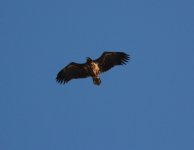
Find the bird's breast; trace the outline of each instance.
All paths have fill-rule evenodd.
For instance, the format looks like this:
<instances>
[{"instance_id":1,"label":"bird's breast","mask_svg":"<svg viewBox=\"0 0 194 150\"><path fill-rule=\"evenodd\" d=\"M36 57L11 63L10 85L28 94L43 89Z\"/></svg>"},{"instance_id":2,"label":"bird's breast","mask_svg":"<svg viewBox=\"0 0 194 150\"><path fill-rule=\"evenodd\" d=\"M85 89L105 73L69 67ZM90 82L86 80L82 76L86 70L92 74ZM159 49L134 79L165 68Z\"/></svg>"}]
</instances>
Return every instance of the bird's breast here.
<instances>
[{"instance_id":1,"label":"bird's breast","mask_svg":"<svg viewBox=\"0 0 194 150\"><path fill-rule=\"evenodd\" d=\"M94 62L92 62L90 66L92 71L95 76L98 76L100 72L100 68L99 68L98 64L97 64Z\"/></svg>"}]
</instances>

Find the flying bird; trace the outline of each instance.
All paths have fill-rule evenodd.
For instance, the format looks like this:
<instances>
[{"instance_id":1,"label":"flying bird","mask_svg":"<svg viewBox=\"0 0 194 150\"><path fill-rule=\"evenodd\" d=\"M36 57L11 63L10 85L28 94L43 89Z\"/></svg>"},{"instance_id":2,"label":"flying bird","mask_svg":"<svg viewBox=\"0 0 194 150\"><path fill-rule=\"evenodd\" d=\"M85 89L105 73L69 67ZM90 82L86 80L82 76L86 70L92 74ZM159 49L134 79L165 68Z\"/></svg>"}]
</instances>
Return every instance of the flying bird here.
<instances>
[{"instance_id":1,"label":"flying bird","mask_svg":"<svg viewBox=\"0 0 194 150\"><path fill-rule=\"evenodd\" d=\"M128 61L130 59L130 55L127 54L123 52L103 52L103 54L97 59L93 60L89 57L86 57L86 62L81 64L79 63L72 62L70 63L61 70L58 73L56 79L57 82L61 84L64 84L68 82L73 79L83 78L92 77L94 85L100 85L101 83L100 74L109 70L113 67L119 65L125 65Z\"/></svg>"}]
</instances>

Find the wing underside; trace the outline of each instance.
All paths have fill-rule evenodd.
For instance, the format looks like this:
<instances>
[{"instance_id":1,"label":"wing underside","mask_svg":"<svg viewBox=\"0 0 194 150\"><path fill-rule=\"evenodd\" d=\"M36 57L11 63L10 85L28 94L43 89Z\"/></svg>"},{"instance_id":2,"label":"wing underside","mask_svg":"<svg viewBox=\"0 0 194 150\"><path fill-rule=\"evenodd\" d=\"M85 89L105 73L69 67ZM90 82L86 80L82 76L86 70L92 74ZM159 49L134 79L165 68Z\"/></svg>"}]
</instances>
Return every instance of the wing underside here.
<instances>
[{"instance_id":1,"label":"wing underside","mask_svg":"<svg viewBox=\"0 0 194 150\"><path fill-rule=\"evenodd\" d=\"M69 81L73 79L84 78L85 78L89 76L89 73L88 72L85 64L80 64L72 62L73 63L71 63L65 67L60 71L59 72L57 75L56 79L58 83L59 82L61 84L67 83Z\"/></svg>"},{"instance_id":2,"label":"wing underside","mask_svg":"<svg viewBox=\"0 0 194 150\"><path fill-rule=\"evenodd\" d=\"M113 67L117 65L125 65L128 61L130 58L131 57L127 54L123 52L104 52L99 58L94 61L97 62L100 68L101 72L103 72L107 71Z\"/></svg>"}]
</instances>

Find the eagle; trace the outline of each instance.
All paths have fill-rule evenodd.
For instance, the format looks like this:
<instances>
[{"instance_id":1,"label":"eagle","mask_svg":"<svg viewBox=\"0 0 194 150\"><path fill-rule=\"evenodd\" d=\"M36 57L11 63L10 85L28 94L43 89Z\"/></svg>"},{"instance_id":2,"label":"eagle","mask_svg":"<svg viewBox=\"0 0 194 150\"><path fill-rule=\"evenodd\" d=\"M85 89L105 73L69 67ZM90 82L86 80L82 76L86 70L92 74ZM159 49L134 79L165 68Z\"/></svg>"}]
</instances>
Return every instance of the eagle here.
<instances>
[{"instance_id":1,"label":"eagle","mask_svg":"<svg viewBox=\"0 0 194 150\"><path fill-rule=\"evenodd\" d=\"M86 57L86 62L81 64L79 63L72 62L70 63L61 70L59 71L57 75L56 80L59 84L64 84L68 82L73 79L84 78L90 77L93 79L93 83L96 85L100 85L101 83L100 74L105 72L109 70L113 67L119 65L126 65L126 64L130 58L130 55L127 54L123 52L103 52L101 56L98 58L94 60L93 61L90 57Z\"/></svg>"}]
</instances>

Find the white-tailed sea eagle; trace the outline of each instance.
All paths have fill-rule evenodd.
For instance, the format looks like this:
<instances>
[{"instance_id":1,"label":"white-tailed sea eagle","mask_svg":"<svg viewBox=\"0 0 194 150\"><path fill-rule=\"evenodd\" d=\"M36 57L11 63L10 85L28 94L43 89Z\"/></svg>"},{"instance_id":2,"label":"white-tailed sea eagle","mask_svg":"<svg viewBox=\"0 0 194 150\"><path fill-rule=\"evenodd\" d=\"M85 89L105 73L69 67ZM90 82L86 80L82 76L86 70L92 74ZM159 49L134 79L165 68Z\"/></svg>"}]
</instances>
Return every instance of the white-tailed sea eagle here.
<instances>
[{"instance_id":1,"label":"white-tailed sea eagle","mask_svg":"<svg viewBox=\"0 0 194 150\"><path fill-rule=\"evenodd\" d=\"M123 65L127 63L131 56L123 52L104 52L98 59L94 60L88 57L86 59L86 63L81 64L73 62L70 63L60 71L59 72L57 75L56 79L58 83L63 84L64 84L73 79L84 78L88 77L92 77L94 85L100 85L101 81L100 77L98 76L102 73L107 71L113 67L117 65Z\"/></svg>"}]
</instances>

